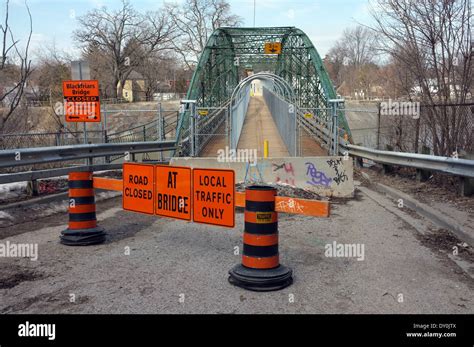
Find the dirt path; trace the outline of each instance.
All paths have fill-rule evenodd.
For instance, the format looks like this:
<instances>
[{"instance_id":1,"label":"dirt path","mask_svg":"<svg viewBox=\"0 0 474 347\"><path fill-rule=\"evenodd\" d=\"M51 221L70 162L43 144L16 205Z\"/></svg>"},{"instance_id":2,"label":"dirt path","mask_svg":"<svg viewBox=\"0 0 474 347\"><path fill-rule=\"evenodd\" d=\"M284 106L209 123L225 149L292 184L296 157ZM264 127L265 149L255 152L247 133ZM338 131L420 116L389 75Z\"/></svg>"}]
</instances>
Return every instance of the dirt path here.
<instances>
[{"instance_id":1,"label":"dirt path","mask_svg":"<svg viewBox=\"0 0 474 347\"><path fill-rule=\"evenodd\" d=\"M0 229L0 233L11 234L11 229L20 230L20 234L1 239L0 243L38 243L39 255L37 262L24 258L0 258L0 313L301 313L474 313L473 282L436 244L420 241L420 229L430 240L429 223L393 206L393 202L370 190L363 193L358 189L355 200L333 202L330 219L326 219L280 214L279 219L281 263L293 268L295 284L279 292L263 293L248 292L230 285L227 281L227 271L240 261L240 256L234 254L235 246L241 248L243 224L243 214L237 212L235 229L225 229L126 212L121 209L119 197L98 204L98 222L109 234L107 242L101 245L82 247L69 247L58 244L58 236L65 227L67 214L63 213ZM363 260L326 256L326 245L334 243L365 245ZM295 301L290 303L290 293Z\"/></svg>"}]
</instances>

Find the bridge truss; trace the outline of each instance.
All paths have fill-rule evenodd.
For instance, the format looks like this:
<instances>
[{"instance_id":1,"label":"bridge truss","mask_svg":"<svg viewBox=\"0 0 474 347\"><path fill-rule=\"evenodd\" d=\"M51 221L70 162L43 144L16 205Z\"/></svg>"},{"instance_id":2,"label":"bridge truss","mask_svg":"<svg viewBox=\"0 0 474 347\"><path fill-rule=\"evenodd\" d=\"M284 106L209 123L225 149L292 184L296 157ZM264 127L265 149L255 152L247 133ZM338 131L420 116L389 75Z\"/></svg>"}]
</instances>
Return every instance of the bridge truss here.
<instances>
[{"instance_id":1,"label":"bridge truss","mask_svg":"<svg viewBox=\"0 0 474 347\"><path fill-rule=\"evenodd\" d=\"M224 28L216 29L211 35L201 56L191 81L187 94L187 99L195 101L194 105L186 105L180 114L177 130L177 140L181 143L190 137L190 126L194 126L192 116L197 108L206 108L212 110L206 122L206 133L216 130L228 115L227 107L234 90L249 73L267 72L280 76L292 87L296 106L299 110L309 110L324 121L328 121L330 113L325 111L330 109L330 100L336 99L336 92L320 57L312 42L304 32L294 27L248 28ZM266 54L264 49L265 43L281 43L281 54ZM338 111L338 123L340 128L350 136L350 130L344 115L343 111ZM190 155L189 145L185 145L181 154Z\"/></svg>"}]
</instances>

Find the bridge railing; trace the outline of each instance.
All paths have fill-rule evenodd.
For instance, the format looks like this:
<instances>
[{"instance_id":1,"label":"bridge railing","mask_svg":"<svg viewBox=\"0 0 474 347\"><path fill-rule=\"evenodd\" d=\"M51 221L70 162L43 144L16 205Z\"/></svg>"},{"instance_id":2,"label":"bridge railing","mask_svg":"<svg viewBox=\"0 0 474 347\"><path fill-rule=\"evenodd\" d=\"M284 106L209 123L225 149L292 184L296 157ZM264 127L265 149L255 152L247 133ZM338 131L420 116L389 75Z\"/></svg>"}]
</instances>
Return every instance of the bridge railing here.
<instances>
[{"instance_id":1,"label":"bridge railing","mask_svg":"<svg viewBox=\"0 0 474 347\"><path fill-rule=\"evenodd\" d=\"M149 122L124 130L106 134L105 143L137 142L142 141L151 141L162 140L166 138L171 137L176 128L178 113L178 111L163 111L157 118Z\"/></svg>"},{"instance_id":2,"label":"bridge railing","mask_svg":"<svg viewBox=\"0 0 474 347\"><path fill-rule=\"evenodd\" d=\"M190 107L186 112L189 112L189 119L188 126L182 130L180 138L178 151L175 155L182 156L199 156L204 148L214 137L227 136L227 130L228 124L223 124L228 122L228 113L229 101L218 107L209 107L201 106L197 108ZM200 115L198 111L207 111L207 114Z\"/></svg>"},{"instance_id":3,"label":"bridge railing","mask_svg":"<svg viewBox=\"0 0 474 347\"><path fill-rule=\"evenodd\" d=\"M291 156L295 156L299 155L299 147L298 143L299 135L299 130L297 116L298 111L296 105L292 104L268 89L262 86L263 96L273 118L280 135L288 150Z\"/></svg>"},{"instance_id":4,"label":"bridge railing","mask_svg":"<svg viewBox=\"0 0 474 347\"><path fill-rule=\"evenodd\" d=\"M84 133L81 131L71 131L69 132L38 132L22 133L2 134L0 137L0 150L20 148L38 147L57 146L65 145L84 144ZM103 143L104 139L104 131L93 131L88 131L88 140L92 143Z\"/></svg>"},{"instance_id":5,"label":"bridge railing","mask_svg":"<svg viewBox=\"0 0 474 347\"><path fill-rule=\"evenodd\" d=\"M227 120L228 114L228 102L220 107L212 107L206 108L209 112L209 114L205 116L196 115L195 130L195 155L199 156L202 151L207 144L215 137L223 137L227 136L226 131L224 124Z\"/></svg>"},{"instance_id":6,"label":"bridge railing","mask_svg":"<svg viewBox=\"0 0 474 347\"><path fill-rule=\"evenodd\" d=\"M333 121L332 113L335 111L331 108L298 108L297 111L299 126L302 130L307 132L312 137L316 139L323 149L324 148L331 152L334 140ZM346 132L344 128L338 125L337 126L337 136L339 139L339 144L345 141ZM337 153L342 154L342 150L339 148Z\"/></svg>"},{"instance_id":7,"label":"bridge railing","mask_svg":"<svg viewBox=\"0 0 474 347\"><path fill-rule=\"evenodd\" d=\"M95 129L87 129L87 137L84 136L84 131L71 131L67 129L55 132L33 132L2 134L0 136L0 150L23 148L75 145L84 144L86 138L89 144L132 142L145 141L151 141L161 139L174 137L178 115L178 111L170 110L164 110L160 107L157 109L135 110L102 110L103 114L103 123L94 123ZM123 117L132 118L142 118L143 120L153 117L154 119L146 121L139 125L134 125L124 130L115 131L105 130L107 117L109 122L117 116L106 116L106 113L119 114ZM163 136L160 138L161 130L159 129L163 129Z\"/></svg>"},{"instance_id":8,"label":"bridge railing","mask_svg":"<svg viewBox=\"0 0 474 347\"><path fill-rule=\"evenodd\" d=\"M234 104L229 107L231 107L230 120L231 127L230 132L230 146L232 149L236 149L238 144L243 126L247 112L250 99L250 91L251 87L249 83L246 87L241 89L238 95L236 95Z\"/></svg>"}]
</instances>

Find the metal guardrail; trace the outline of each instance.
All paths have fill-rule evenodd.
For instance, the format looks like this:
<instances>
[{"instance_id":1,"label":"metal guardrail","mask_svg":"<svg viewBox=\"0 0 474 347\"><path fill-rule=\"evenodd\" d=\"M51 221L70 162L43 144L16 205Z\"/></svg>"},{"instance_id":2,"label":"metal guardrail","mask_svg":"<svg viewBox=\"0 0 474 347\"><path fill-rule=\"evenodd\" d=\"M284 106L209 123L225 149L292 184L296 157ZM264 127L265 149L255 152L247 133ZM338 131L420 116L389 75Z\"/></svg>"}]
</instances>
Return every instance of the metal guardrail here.
<instances>
[{"instance_id":1,"label":"metal guardrail","mask_svg":"<svg viewBox=\"0 0 474 347\"><path fill-rule=\"evenodd\" d=\"M157 152L171 150L175 149L175 140L162 141L116 143L96 144L67 146L49 147L29 148L6 150L0 151L0 168L4 168L57 162L88 158L112 156L113 155L122 155L127 152L134 153Z\"/></svg>"},{"instance_id":2,"label":"metal guardrail","mask_svg":"<svg viewBox=\"0 0 474 347\"><path fill-rule=\"evenodd\" d=\"M341 143L341 146L347 149L349 155L368 159L378 163L389 165L396 165L441 172L459 176L474 178L474 160L460 159L421 154L385 151L358 146L345 143Z\"/></svg>"},{"instance_id":3,"label":"metal guardrail","mask_svg":"<svg viewBox=\"0 0 474 347\"><path fill-rule=\"evenodd\" d=\"M474 178L474 160L460 159L422 154L401 152L385 151L354 145L347 142L343 137L344 129L339 128L339 153L342 155L348 154L355 157L368 159L381 164L410 167L424 170L435 171L458 176ZM320 119L312 120L305 119L300 109L298 114L299 124L303 128L312 136L318 140L324 148L328 149L330 144L331 135L327 123Z\"/></svg>"},{"instance_id":4,"label":"metal guardrail","mask_svg":"<svg viewBox=\"0 0 474 347\"><path fill-rule=\"evenodd\" d=\"M31 181L50 178L54 177L67 176L70 172L97 171L101 171L121 169L122 167L122 163L110 163L106 164L85 165L81 166L73 166L58 168L48 169L33 171L26 171L14 173L4 174L0 174L0 184L12 183L16 182Z\"/></svg>"}]
</instances>

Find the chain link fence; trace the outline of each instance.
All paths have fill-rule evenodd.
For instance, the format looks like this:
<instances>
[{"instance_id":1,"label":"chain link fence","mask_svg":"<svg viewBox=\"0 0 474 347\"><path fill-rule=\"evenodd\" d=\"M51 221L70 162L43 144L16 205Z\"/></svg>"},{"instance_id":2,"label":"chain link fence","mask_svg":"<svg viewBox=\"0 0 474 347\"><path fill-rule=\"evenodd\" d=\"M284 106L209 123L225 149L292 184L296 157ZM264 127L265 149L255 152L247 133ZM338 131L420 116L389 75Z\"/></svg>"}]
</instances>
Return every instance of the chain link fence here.
<instances>
[{"instance_id":1,"label":"chain link fence","mask_svg":"<svg viewBox=\"0 0 474 347\"><path fill-rule=\"evenodd\" d=\"M474 154L474 103L467 104L429 105L421 105L419 108L419 114L395 114L381 112L380 119L377 130L378 136L378 148L404 152L409 152L431 154L443 156L449 156L467 154Z\"/></svg>"},{"instance_id":2,"label":"chain link fence","mask_svg":"<svg viewBox=\"0 0 474 347\"><path fill-rule=\"evenodd\" d=\"M230 120L231 124L230 141L230 145L232 149L236 149L238 144L245 119L247 112L250 99L250 90L251 86L249 83L246 87L241 89L238 94L235 98L235 103L229 107L231 107L231 111Z\"/></svg>"},{"instance_id":3,"label":"chain link fence","mask_svg":"<svg viewBox=\"0 0 474 347\"><path fill-rule=\"evenodd\" d=\"M263 96L282 139L285 144L290 155L297 156L299 147L297 140L299 136L298 134L297 119L296 121L297 113L296 106L283 99L268 89L263 86Z\"/></svg>"},{"instance_id":4,"label":"chain link fence","mask_svg":"<svg viewBox=\"0 0 474 347\"><path fill-rule=\"evenodd\" d=\"M118 128L114 124L120 123L120 126L128 126L138 119L146 120L152 118L152 120L120 131L108 132L104 130L87 130L87 143L91 144L135 142L154 141L174 139L176 131L178 116L178 111L167 111L159 109L157 110L114 110L113 116L108 114L109 122L114 116L116 118L110 126L114 128ZM73 132L46 132L2 134L0 137L0 150L42 147L49 147L73 145L80 145L85 143L84 131L75 131ZM73 165L80 165L85 163L83 159L64 162L39 165L1 170L3 172L8 172L34 170L57 168ZM104 158L97 158L96 164L116 162L124 157L124 155ZM163 160L165 156L171 154L166 152L159 152L157 160ZM141 154L143 160L149 157L148 153Z\"/></svg>"}]
</instances>

